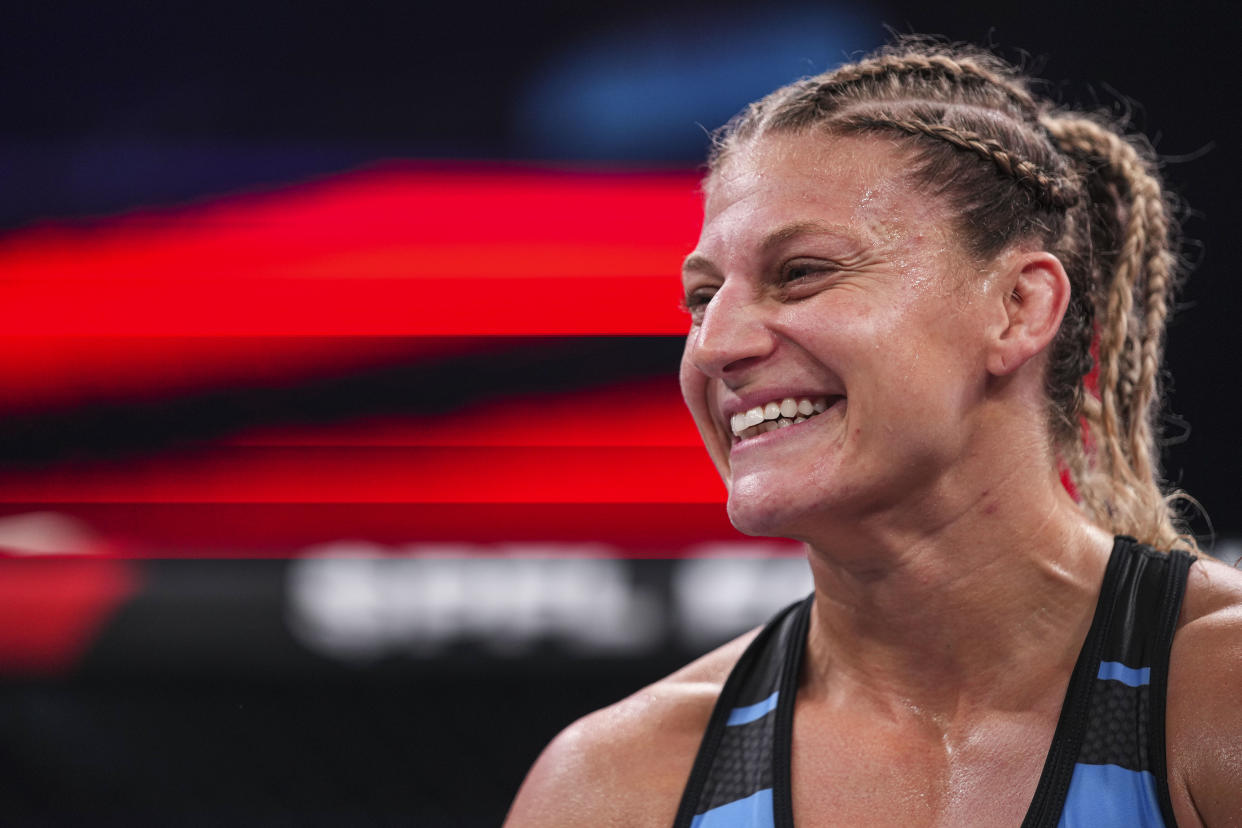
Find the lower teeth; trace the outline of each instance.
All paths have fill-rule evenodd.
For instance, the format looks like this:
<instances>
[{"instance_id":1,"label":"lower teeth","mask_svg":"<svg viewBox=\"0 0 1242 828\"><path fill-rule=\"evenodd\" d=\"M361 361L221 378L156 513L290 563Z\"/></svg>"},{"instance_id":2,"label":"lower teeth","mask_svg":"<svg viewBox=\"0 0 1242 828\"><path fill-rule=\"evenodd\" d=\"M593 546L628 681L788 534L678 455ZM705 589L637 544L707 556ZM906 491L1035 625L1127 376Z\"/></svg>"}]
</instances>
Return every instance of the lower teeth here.
<instances>
[{"instance_id":1,"label":"lower teeth","mask_svg":"<svg viewBox=\"0 0 1242 828\"><path fill-rule=\"evenodd\" d=\"M736 436L739 440L746 439L764 434L770 431L787 427L804 422L820 412L817 412L807 416L798 415L791 419L790 418L780 417L774 420L768 420L755 426L746 429L740 434Z\"/></svg>"}]
</instances>

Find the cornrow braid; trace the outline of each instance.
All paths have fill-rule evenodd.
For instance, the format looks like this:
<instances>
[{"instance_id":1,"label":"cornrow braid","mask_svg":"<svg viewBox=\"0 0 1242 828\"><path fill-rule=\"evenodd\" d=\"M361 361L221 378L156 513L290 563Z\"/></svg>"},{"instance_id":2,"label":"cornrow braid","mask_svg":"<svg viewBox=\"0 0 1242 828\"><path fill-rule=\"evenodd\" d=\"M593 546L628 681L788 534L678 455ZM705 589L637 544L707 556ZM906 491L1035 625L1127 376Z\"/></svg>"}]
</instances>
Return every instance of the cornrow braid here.
<instances>
[{"instance_id":1,"label":"cornrow braid","mask_svg":"<svg viewBox=\"0 0 1242 828\"><path fill-rule=\"evenodd\" d=\"M1029 92L1023 79L1009 65L988 52L967 47L947 47L910 38L902 45L887 47L870 56L827 73L797 81L752 104L714 133L708 167L716 168L731 145L767 131L795 130L821 123L854 103L905 98L944 101L969 99L988 108L1004 111L1035 124L1044 108Z\"/></svg>"},{"instance_id":2,"label":"cornrow braid","mask_svg":"<svg viewBox=\"0 0 1242 828\"><path fill-rule=\"evenodd\" d=\"M844 86L868 79L885 78L896 78L901 75L918 73L930 76L940 75L955 83L964 84L974 82L991 87L1001 92L1018 109L1030 116L1037 117L1041 110L1032 95L1011 77L987 65L998 63L994 59L987 61L966 53L957 57L942 53L907 53L887 53L843 67L832 73L831 83L836 86Z\"/></svg>"},{"instance_id":3,"label":"cornrow braid","mask_svg":"<svg viewBox=\"0 0 1242 828\"><path fill-rule=\"evenodd\" d=\"M1176 227L1148 145L1100 117L1060 110L1031 92L1032 80L1008 63L981 49L906 38L852 64L790 84L748 107L714 135L709 177L740 147L767 134L813 132L829 137L886 131L896 134L912 181L952 209L967 250L984 263L1018 242L1037 243L1060 259L1072 285L1069 305L1048 354L1045 378L1049 429L1058 458L1069 473L1083 509L1101 526L1164 548L1189 538L1177 535L1175 517L1161 488L1155 443L1163 333L1176 280Z\"/></svg>"},{"instance_id":4,"label":"cornrow braid","mask_svg":"<svg viewBox=\"0 0 1242 828\"><path fill-rule=\"evenodd\" d=\"M915 119L904 119L873 115L857 115L845 119L841 126L852 127L892 128L912 135L925 135L945 141L960 149L974 154L991 163L1003 174L1010 177L1025 188L1038 200L1053 208L1070 208L1080 200L1080 192L1075 182L1042 169L1032 162L1015 156L995 140L971 131L940 123L929 123Z\"/></svg>"},{"instance_id":5,"label":"cornrow braid","mask_svg":"<svg viewBox=\"0 0 1242 828\"><path fill-rule=\"evenodd\" d=\"M1135 534L1156 535L1169 544L1178 537L1158 488L1145 484L1157 474L1154 453L1155 419L1160 398L1158 384L1163 348L1163 334L1176 279L1176 260L1171 250L1173 223L1155 166L1134 144L1093 119L1077 116L1048 116L1043 123L1055 140L1107 187L1100 188L1118 203L1114 215L1124 215L1110 272L1098 274L1107 296L1104 314L1109 324L1100 328L1100 405L1087 420L1103 439L1103 458L1112 476L1129 478L1134 485L1127 492L1133 496L1124 505Z\"/></svg>"}]
</instances>

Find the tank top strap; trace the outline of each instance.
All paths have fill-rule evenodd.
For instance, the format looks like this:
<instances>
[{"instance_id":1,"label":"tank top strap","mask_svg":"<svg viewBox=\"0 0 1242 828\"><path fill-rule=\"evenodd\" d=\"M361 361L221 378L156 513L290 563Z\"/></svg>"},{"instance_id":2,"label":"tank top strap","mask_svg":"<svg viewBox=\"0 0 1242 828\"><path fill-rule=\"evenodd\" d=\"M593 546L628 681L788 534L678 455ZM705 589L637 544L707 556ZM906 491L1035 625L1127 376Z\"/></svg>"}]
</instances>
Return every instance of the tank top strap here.
<instances>
[{"instance_id":1,"label":"tank top strap","mask_svg":"<svg viewBox=\"0 0 1242 828\"><path fill-rule=\"evenodd\" d=\"M766 625L746 649L726 681L703 738L675 820L674 828L725 828L791 825L789 765L792 714L812 601L810 596L785 608Z\"/></svg>"},{"instance_id":2,"label":"tank top strap","mask_svg":"<svg viewBox=\"0 0 1242 828\"><path fill-rule=\"evenodd\" d=\"M1165 759L1164 716L1169 657L1192 557L1180 549L1164 554L1124 536L1117 538L1109 561L1093 621L1073 673L1051 747L1024 828L1060 826L1064 828L1126 826L1175 826L1169 797Z\"/></svg>"}]
</instances>

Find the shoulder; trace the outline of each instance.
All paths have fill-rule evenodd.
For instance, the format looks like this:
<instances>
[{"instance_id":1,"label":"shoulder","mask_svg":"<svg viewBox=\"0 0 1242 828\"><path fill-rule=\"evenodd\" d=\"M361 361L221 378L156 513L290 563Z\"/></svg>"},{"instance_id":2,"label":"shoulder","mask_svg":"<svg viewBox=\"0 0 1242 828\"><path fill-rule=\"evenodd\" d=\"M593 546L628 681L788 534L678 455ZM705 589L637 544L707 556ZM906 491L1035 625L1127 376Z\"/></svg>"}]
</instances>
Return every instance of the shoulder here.
<instances>
[{"instance_id":1,"label":"shoulder","mask_svg":"<svg viewBox=\"0 0 1242 828\"><path fill-rule=\"evenodd\" d=\"M1242 812L1242 712L1242 572L1212 559L1202 558L1191 567L1181 618L1173 643L1170 661L1166 724L1170 790L1180 824L1236 825L1237 815Z\"/></svg>"},{"instance_id":2,"label":"shoulder","mask_svg":"<svg viewBox=\"0 0 1242 828\"><path fill-rule=\"evenodd\" d=\"M539 756L518 793L505 823L508 827L573 825L627 826L671 824L712 711L726 678L757 631L751 631L619 702L580 719L561 732Z\"/></svg>"}]
</instances>

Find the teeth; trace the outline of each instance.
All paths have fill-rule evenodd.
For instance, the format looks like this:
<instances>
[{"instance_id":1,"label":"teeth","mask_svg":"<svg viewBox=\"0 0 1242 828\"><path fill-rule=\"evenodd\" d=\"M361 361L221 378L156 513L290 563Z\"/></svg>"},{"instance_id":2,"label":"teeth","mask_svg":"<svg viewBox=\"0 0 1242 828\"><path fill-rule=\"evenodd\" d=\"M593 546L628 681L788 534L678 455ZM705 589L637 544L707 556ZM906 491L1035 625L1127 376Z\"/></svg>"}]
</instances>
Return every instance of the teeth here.
<instances>
[{"instance_id":1,"label":"teeth","mask_svg":"<svg viewBox=\"0 0 1242 828\"><path fill-rule=\"evenodd\" d=\"M799 399L789 398L770 402L733 415L730 421L730 426L735 436L744 439L762 434L775 429L801 423L828 408L828 397L819 397L814 399L804 398Z\"/></svg>"}]
</instances>

